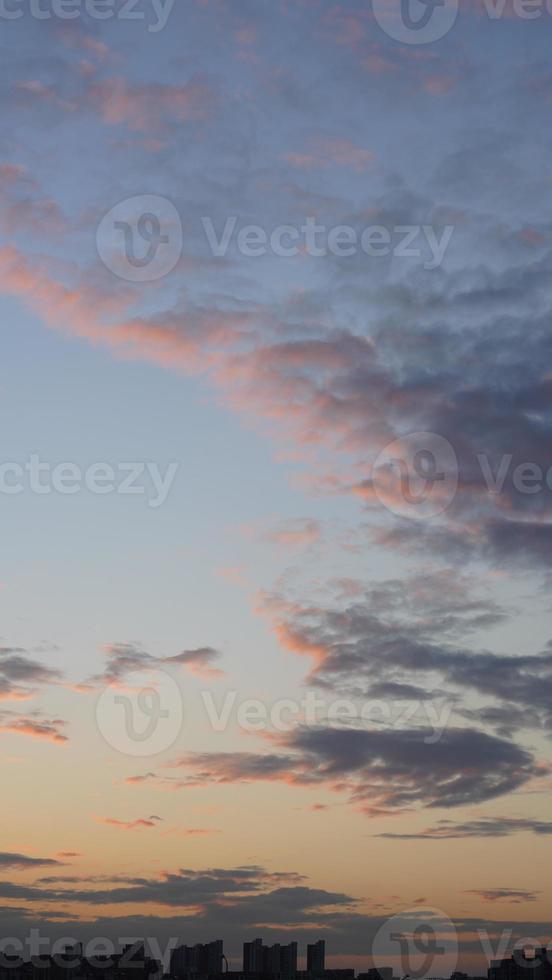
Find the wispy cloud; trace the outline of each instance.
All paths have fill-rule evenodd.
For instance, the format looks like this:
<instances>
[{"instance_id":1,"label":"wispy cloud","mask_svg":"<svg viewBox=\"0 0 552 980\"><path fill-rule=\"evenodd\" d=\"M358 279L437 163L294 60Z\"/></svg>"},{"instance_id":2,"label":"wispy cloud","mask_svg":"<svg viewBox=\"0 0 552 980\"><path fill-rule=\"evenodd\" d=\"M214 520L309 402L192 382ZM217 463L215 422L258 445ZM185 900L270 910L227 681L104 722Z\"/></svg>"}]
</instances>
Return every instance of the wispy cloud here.
<instances>
[{"instance_id":1,"label":"wispy cloud","mask_svg":"<svg viewBox=\"0 0 552 980\"><path fill-rule=\"evenodd\" d=\"M161 822L162 818L156 815L145 818L139 818L129 821L124 821L110 817L94 817L96 822L119 829L129 831L152 829L156 827Z\"/></svg>"},{"instance_id":2,"label":"wispy cloud","mask_svg":"<svg viewBox=\"0 0 552 980\"><path fill-rule=\"evenodd\" d=\"M414 840L447 840L467 838L507 837L520 833L532 833L538 835L552 835L552 821L548 821L529 818L499 817L482 817L457 823L450 820L441 820L436 825L419 832L384 832L376 836L391 839Z\"/></svg>"},{"instance_id":3,"label":"wispy cloud","mask_svg":"<svg viewBox=\"0 0 552 980\"><path fill-rule=\"evenodd\" d=\"M530 753L511 742L469 729L447 729L438 741L432 740L430 732L424 729L368 730L300 727L289 733L268 737L278 751L270 753L192 753L175 760L173 766L187 771L187 785L218 784L263 781L284 782L295 786L316 787L323 785L342 793L346 792L354 805L368 816L386 811L399 811L414 807L431 808L443 807L450 808L477 803L507 794L522 786L542 772Z\"/></svg>"},{"instance_id":4,"label":"wispy cloud","mask_svg":"<svg viewBox=\"0 0 552 980\"><path fill-rule=\"evenodd\" d=\"M493 889L474 889L466 891L466 894L474 895L489 903L502 902L516 904L523 904L527 902L535 902L538 898L539 892L507 888L497 888Z\"/></svg>"},{"instance_id":5,"label":"wispy cloud","mask_svg":"<svg viewBox=\"0 0 552 980\"><path fill-rule=\"evenodd\" d=\"M30 869L37 867L61 866L63 862L55 859L32 856L19 853L5 852L0 852L0 868L23 870ZM69 857L70 855L59 854L60 857Z\"/></svg>"}]
</instances>

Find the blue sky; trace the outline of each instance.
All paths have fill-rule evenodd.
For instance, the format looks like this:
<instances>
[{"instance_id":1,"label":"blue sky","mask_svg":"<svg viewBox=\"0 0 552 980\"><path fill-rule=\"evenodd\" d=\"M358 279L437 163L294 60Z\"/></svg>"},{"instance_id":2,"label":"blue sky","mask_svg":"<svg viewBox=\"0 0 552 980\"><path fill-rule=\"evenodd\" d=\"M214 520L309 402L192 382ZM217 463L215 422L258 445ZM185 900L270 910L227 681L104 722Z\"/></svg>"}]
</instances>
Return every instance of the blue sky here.
<instances>
[{"instance_id":1,"label":"blue sky","mask_svg":"<svg viewBox=\"0 0 552 980\"><path fill-rule=\"evenodd\" d=\"M260 930L275 940L291 928L303 943L325 935L334 961L365 967L392 915L414 908L419 922L441 913L455 933L460 964L482 971L486 955L473 930L549 937L550 755L552 672L549 587L552 546L550 271L550 12L529 20L517 0L493 18L490 0L463 2L451 30L426 44L395 38L401 4L364 2L176 0L161 31L151 31L154 6L143 0L133 21L114 2L113 17L100 21L78 2L74 20L34 15L32 6L11 2L17 21L0 14L2 113L0 183L1 466L22 466L22 493L0 492L3 549L0 559L0 757L10 798L4 816L2 911L17 936L37 919L53 938L63 927L88 935L142 928L207 940L223 925L231 953ZM75 493L34 493L24 468L39 456L49 481L60 464L76 468L83 478ZM125 730L123 703L147 729L149 709L161 708L152 745ZM266 243L276 231L297 254L248 255L244 235ZM97 464L113 468L114 492L91 493L82 476ZM127 465L139 464L142 494L115 493ZM173 464L174 478L156 507L151 479ZM238 713L251 698L266 718L253 730ZM229 246L222 257L212 250L206 228L220 237L229 221ZM205 704L223 705L230 698L229 723L215 726ZM305 696L323 700L315 722L305 715ZM304 227L318 224L317 255ZM274 704L283 709L286 725L275 724Z\"/></svg>"}]
</instances>

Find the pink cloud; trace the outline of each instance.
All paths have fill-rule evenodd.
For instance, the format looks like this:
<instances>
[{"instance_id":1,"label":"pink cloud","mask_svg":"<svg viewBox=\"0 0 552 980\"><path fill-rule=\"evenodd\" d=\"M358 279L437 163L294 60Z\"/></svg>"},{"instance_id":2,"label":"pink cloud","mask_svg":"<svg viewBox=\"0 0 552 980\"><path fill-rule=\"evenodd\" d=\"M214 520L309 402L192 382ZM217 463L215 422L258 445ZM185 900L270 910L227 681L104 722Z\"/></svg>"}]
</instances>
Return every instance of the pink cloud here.
<instances>
[{"instance_id":1,"label":"pink cloud","mask_svg":"<svg viewBox=\"0 0 552 980\"><path fill-rule=\"evenodd\" d=\"M300 152L291 152L284 155L284 159L293 166L302 169L309 170L328 167L332 165L352 168L358 173L362 173L374 163L375 157L372 151L357 145L347 138L316 137L311 140L307 150Z\"/></svg>"},{"instance_id":2,"label":"pink cloud","mask_svg":"<svg viewBox=\"0 0 552 980\"><path fill-rule=\"evenodd\" d=\"M173 657L163 659L167 663L173 663L182 666L195 676L206 679L216 679L224 676L224 671L212 665L220 658L221 654L217 651L211 648L207 647L189 651L185 651Z\"/></svg>"},{"instance_id":3,"label":"pink cloud","mask_svg":"<svg viewBox=\"0 0 552 980\"><path fill-rule=\"evenodd\" d=\"M20 716L11 720L7 720L0 724L0 732L11 734L23 735L37 739L51 741L57 744L63 744L68 741L68 737L59 730L65 723L62 719L42 720L36 720L31 717Z\"/></svg>"},{"instance_id":4,"label":"pink cloud","mask_svg":"<svg viewBox=\"0 0 552 980\"><path fill-rule=\"evenodd\" d=\"M15 83L14 88L16 94L19 98L32 104L36 102L48 103L66 112L75 112L78 108L78 101L69 101L60 97L55 90L53 86L46 85L34 79L20 81Z\"/></svg>"},{"instance_id":5,"label":"pink cloud","mask_svg":"<svg viewBox=\"0 0 552 980\"><path fill-rule=\"evenodd\" d=\"M445 94L455 87L456 83L456 78L443 74L444 75L433 74L426 77L423 84L425 90L433 94Z\"/></svg>"},{"instance_id":6,"label":"pink cloud","mask_svg":"<svg viewBox=\"0 0 552 980\"><path fill-rule=\"evenodd\" d=\"M511 904L523 904L537 901L537 896L541 893L533 891L529 891L522 889L500 888L495 888L491 889L474 889L466 891L465 894L473 895L479 898L486 903L495 903L499 902Z\"/></svg>"},{"instance_id":7,"label":"pink cloud","mask_svg":"<svg viewBox=\"0 0 552 980\"><path fill-rule=\"evenodd\" d=\"M265 539L287 549L299 547L305 547L318 542L321 538L321 528L319 522L310 518L303 518L292 520L284 521L274 528L268 531L264 535Z\"/></svg>"},{"instance_id":8,"label":"pink cloud","mask_svg":"<svg viewBox=\"0 0 552 980\"><path fill-rule=\"evenodd\" d=\"M205 83L196 79L179 86L152 83L140 85L133 85L123 78L117 77L92 84L89 88L87 96L89 102L100 114L105 123L109 125L126 124L130 129L145 132L149 132L163 128L164 121L169 119L175 122L180 123L205 119L210 113L214 104L214 95L212 89Z\"/></svg>"},{"instance_id":9,"label":"pink cloud","mask_svg":"<svg viewBox=\"0 0 552 980\"><path fill-rule=\"evenodd\" d=\"M165 832L162 836L169 836L173 835L178 836L210 836L222 833L219 829L209 828L198 828L192 827L190 828L173 828L170 830Z\"/></svg>"},{"instance_id":10,"label":"pink cloud","mask_svg":"<svg viewBox=\"0 0 552 980\"><path fill-rule=\"evenodd\" d=\"M130 821L122 821L114 818L106 817L94 817L95 821L103 824L127 831L131 831L149 829L155 828L162 818L154 815L148 818L141 818Z\"/></svg>"},{"instance_id":11,"label":"pink cloud","mask_svg":"<svg viewBox=\"0 0 552 980\"><path fill-rule=\"evenodd\" d=\"M110 51L108 46L78 25L74 23L64 22L57 27L57 33L63 43L69 48L78 52L83 52L95 58L101 63L105 62L108 58Z\"/></svg>"},{"instance_id":12,"label":"pink cloud","mask_svg":"<svg viewBox=\"0 0 552 980\"><path fill-rule=\"evenodd\" d=\"M239 45L244 46L252 46L257 43L258 35L257 29L251 25L240 28L234 32L234 36Z\"/></svg>"}]
</instances>

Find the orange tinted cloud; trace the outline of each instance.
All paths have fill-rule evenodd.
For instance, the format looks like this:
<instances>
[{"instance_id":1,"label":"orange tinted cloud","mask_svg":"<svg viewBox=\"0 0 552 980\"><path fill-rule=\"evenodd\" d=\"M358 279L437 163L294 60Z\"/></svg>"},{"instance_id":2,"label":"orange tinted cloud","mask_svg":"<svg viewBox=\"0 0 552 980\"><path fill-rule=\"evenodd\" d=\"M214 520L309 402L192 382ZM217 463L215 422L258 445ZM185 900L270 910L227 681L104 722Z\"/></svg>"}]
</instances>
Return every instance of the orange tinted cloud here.
<instances>
[{"instance_id":1,"label":"orange tinted cloud","mask_svg":"<svg viewBox=\"0 0 552 980\"><path fill-rule=\"evenodd\" d=\"M155 83L136 85L129 83L126 79L118 77L102 81L91 85L88 92L89 102L100 114L104 122L110 125L126 124L130 129L142 132L149 132L162 128L166 119L179 123L204 119L210 112L214 103L214 94L210 87L197 79L178 86Z\"/></svg>"},{"instance_id":2,"label":"orange tinted cloud","mask_svg":"<svg viewBox=\"0 0 552 980\"><path fill-rule=\"evenodd\" d=\"M94 817L96 822L128 831L150 829L156 827L157 823L161 821L160 817L154 815L148 818L141 818L130 821L122 821L114 818L106 817Z\"/></svg>"},{"instance_id":3,"label":"orange tinted cloud","mask_svg":"<svg viewBox=\"0 0 552 980\"><path fill-rule=\"evenodd\" d=\"M308 151L299 152L291 152L284 155L284 159L297 168L309 170L319 168L325 168L331 165L348 167L359 173L363 172L372 165L375 159L373 152L366 148L360 147L348 139L342 138L318 137L310 142Z\"/></svg>"},{"instance_id":4,"label":"orange tinted cloud","mask_svg":"<svg viewBox=\"0 0 552 980\"><path fill-rule=\"evenodd\" d=\"M197 828L193 827L189 828L179 828L177 827L165 832L162 836L208 836L222 833L219 829L209 828Z\"/></svg>"},{"instance_id":5,"label":"orange tinted cloud","mask_svg":"<svg viewBox=\"0 0 552 980\"><path fill-rule=\"evenodd\" d=\"M8 720L0 725L0 732L23 735L43 740L51 741L57 744L65 744L69 738L58 729L66 723L60 719L57 719L40 721L25 717L17 717L12 720Z\"/></svg>"},{"instance_id":6,"label":"orange tinted cloud","mask_svg":"<svg viewBox=\"0 0 552 980\"><path fill-rule=\"evenodd\" d=\"M194 650L185 651L173 657L167 658L163 658L165 663L173 663L182 666L195 676L207 679L215 679L224 676L224 671L212 665L220 658L221 654L217 651L209 647L205 647Z\"/></svg>"},{"instance_id":7,"label":"orange tinted cloud","mask_svg":"<svg viewBox=\"0 0 552 980\"><path fill-rule=\"evenodd\" d=\"M300 547L304 547L319 541L321 537L321 528L319 522L314 519L308 518L302 518L280 522L278 526L266 532L265 539L285 548Z\"/></svg>"}]
</instances>

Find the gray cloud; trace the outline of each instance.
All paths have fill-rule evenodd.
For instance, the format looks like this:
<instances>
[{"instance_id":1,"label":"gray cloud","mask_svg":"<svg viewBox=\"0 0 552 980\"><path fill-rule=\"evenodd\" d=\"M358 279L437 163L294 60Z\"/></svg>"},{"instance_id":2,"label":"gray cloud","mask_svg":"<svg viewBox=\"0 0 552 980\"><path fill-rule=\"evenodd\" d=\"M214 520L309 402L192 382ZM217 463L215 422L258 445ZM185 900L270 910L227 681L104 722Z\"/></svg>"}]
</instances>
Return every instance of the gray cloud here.
<instances>
[{"instance_id":1,"label":"gray cloud","mask_svg":"<svg viewBox=\"0 0 552 980\"><path fill-rule=\"evenodd\" d=\"M52 866L62 866L64 862L52 859L25 855L20 853L4 852L0 852L0 868L11 868L19 870L24 870L28 868Z\"/></svg>"},{"instance_id":2,"label":"gray cloud","mask_svg":"<svg viewBox=\"0 0 552 980\"><path fill-rule=\"evenodd\" d=\"M482 802L509 793L541 773L530 753L511 742L470 729L447 729L437 742L425 729L372 731L321 727L317 728L298 728L287 734L270 737L280 750L280 754L228 753L191 753L175 761L174 766L185 769L189 775L184 785L271 780L306 786L326 785L347 792L352 802L368 815L384 811L406 809L416 805L424 807L454 807Z\"/></svg>"},{"instance_id":3,"label":"gray cloud","mask_svg":"<svg viewBox=\"0 0 552 980\"><path fill-rule=\"evenodd\" d=\"M537 901L539 892L508 888L493 888L489 889L474 889L466 891L466 894L474 895L486 902L503 902L517 904L522 904Z\"/></svg>"},{"instance_id":4,"label":"gray cloud","mask_svg":"<svg viewBox=\"0 0 552 980\"><path fill-rule=\"evenodd\" d=\"M107 663L103 672L90 678L85 684L81 685L83 689L120 681L133 673L146 670L162 669L166 665L174 665L181 666L201 676L208 677L219 677L224 673L215 666L221 657L221 653L210 647L202 647L197 649L183 651L175 656L161 657L155 657L134 644L118 644L109 645L106 650Z\"/></svg>"},{"instance_id":5,"label":"gray cloud","mask_svg":"<svg viewBox=\"0 0 552 980\"><path fill-rule=\"evenodd\" d=\"M38 686L57 683L61 678L61 672L49 667L33 659L22 648L0 647L0 700L11 699L15 700L26 699L32 696Z\"/></svg>"},{"instance_id":6,"label":"gray cloud","mask_svg":"<svg viewBox=\"0 0 552 980\"><path fill-rule=\"evenodd\" d=\"M307 679L312 683L346 694L417 702L442 698L448 699L462 719L496 729L501 736L510 736L523 727L552 730L552 650L549 643L540 653L506 655L466 646L469 637L507 621L506 613L494 602L486 598L459 575L446 570L400 581L391 580L368 586L350 581L345 594L334 593L325 604L277 594L265 596L264 607L283 644L303 655L311 656L313 664ZM488 703L473 706L473 694ZM465 703L466 696L471 696L470 706Z\"/></svg>"},{"instance_id":7,"label":"gray cloud","mask_svg":"<svg viewBox=\"0 0 552 980\"><path fill-rule=\"evenodd\" d=\"M483 817L476 819L456 823L450 820L441 820L434 826L417 833L399 833L387 832L375 835L386 839L405 840L446 840L467 838L506 837L525 832L543 836L552 835L552 821L545 821L529 818L497 817Z\"/></svg>"}]
</instances>

